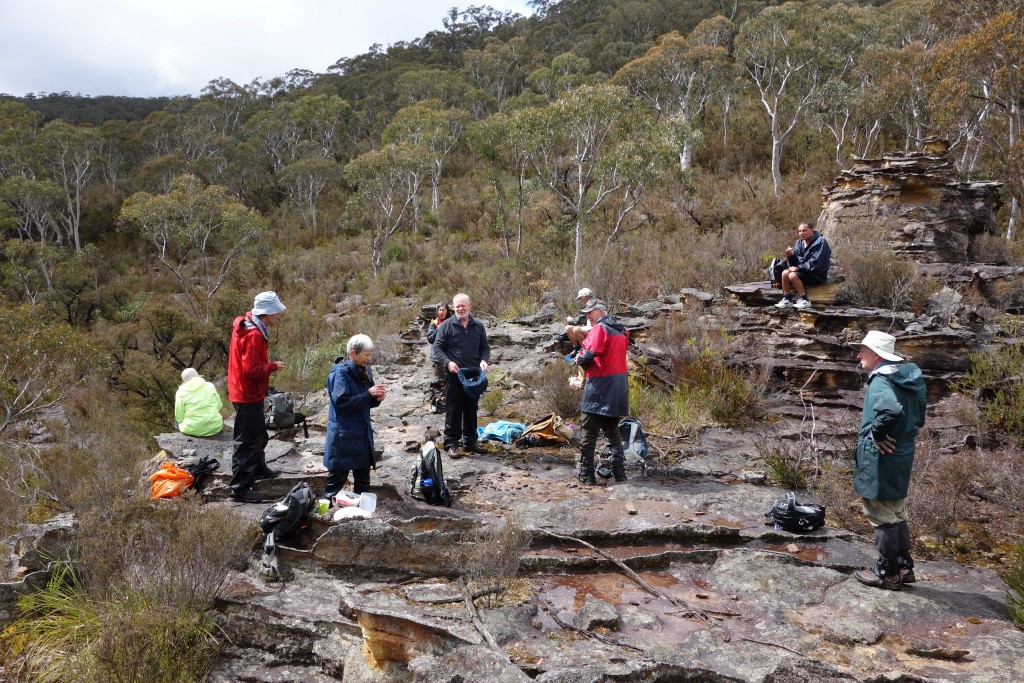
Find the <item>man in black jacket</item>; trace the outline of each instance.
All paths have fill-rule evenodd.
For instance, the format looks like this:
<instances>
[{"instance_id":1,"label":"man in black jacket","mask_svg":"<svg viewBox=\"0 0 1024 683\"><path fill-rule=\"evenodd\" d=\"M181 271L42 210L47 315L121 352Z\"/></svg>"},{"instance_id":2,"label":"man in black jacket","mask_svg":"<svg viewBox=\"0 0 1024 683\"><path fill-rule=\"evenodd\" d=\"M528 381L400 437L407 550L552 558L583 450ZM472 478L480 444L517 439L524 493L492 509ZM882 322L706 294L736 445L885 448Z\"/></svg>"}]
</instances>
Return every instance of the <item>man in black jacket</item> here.
<instances>
[{"instance_id":1,"label":"man in black jacket","mask_svg":"<svg viewBox=\"0 0 1024 683\"><path fill-rule=\"evenodd\" d=\"M489 452L477 440L477 414L480 396L467 394L458 375L460 368L479 368L486 373L490 356L487 334L482 323L470 315L472 304L468 294L460 293L453 298L455 315L442 322L437 330L432 350L432 361L444 363L449 373L446 385L446 411L444 437L444 448L449 457L459 457L460 439L464 444L467 451L480 454Z\"/></svg>"},{"instance_id":2,"label":"man in black jacket","mask_svg":"<svg viewBox=\"0 0 1024 683\"><path fill-rule=\"evenodd\" d=\"M811 308L811 303L806 295L805 285L821 284L827 280L830 265L831 249L823 236L815 230L813 223L803 222L798 227L798 239L794 245L786 249L786 255L790 266L781 272L781 283L783 291L783 298L775 307L782 308L794 307L800 309ZM799 298L795 305L792 299L792 291L795 290Z\"/></svg>"}]
</instances>

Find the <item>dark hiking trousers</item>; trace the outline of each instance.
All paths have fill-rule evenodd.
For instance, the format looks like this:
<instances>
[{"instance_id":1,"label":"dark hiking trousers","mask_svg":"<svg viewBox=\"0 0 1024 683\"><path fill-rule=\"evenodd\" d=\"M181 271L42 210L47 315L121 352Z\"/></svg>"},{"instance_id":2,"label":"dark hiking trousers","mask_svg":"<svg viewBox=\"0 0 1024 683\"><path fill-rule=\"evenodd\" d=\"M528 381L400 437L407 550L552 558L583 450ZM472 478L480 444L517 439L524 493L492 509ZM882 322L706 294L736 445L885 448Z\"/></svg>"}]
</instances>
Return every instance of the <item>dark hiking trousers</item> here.
<instances>
[{"instance_id":1,"label":"dark hiking trousers","mask_svg":"<svg viewBox=\"0 0 1024 683\"><path fill-rule=\"evenodd\" d=\"M265 468L265 448L269 440L264 414L264 401L256 403L233 403L236 412L233 430L234 448L232 454L232 476L230 487L233 495L238 495L251 489L256 471Z\"/></svg>"},{"instance_id":2,"label":"dark hiking trousers","mask_svg":"<svg viewBox=\"0 0 1024 683\"><path fill-rule=\"evenodd\" d=\"M446 408L444 435L444 449L458 448L461 440L467 447L477 443L477 414L479 402L479 397L468 397L457 375L450 373L447 377L445 394Z\"/></svg>"},{"instance_id":3,"label":"dark hiking trousers","mask_svg":"<svg viewBox=\"0 0 1024 683\"><path fill-rule=\"evenodd\" d=\"M349 476L350 470L329 470L327 478L324 485L324 497L333 499L344 486ZM353 477L353 493L360 494L370 490L370 469L370 467L351 470Z\"/></svg>"}]
</instances>

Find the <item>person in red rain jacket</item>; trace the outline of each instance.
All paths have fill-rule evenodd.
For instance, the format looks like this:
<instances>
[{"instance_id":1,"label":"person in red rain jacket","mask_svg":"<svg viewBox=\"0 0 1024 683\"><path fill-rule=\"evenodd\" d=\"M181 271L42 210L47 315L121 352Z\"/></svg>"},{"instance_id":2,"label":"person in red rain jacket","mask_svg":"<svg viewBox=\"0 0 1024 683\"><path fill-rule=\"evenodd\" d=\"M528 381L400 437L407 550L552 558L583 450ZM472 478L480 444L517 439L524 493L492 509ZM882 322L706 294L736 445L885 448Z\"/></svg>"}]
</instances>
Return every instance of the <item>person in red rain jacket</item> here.
<instances>
[{"instance_id":1,"label":"person in red rain jacket","mask_svg":"<svg viewBox=\"0 0 1024 683\"><path fill-rule=\"evenodd\" d=\"M575 359L576 363L585 369L586 380L581 407L581 451L579 481L585 485L596 484L594 458L598 434L603 431L610 445L612 474L617 482L625 481L624 452L618 427L619 419L629 414L628 397L627 351L629 340L624 326L608 313L606 304L602 300L593 299L579 311L585 314L592 327Z\"/></svg>"},{"instance_id":2,"label":"person in red rain jacket","mask_svg":"<svg viewBox=\"0 0 1024 683\"><path fill-rule=\"evenodd\" d=\"M274 291L266 291L255 296L253 309L233 321L228 361L228 396L236 411L233 432L234 445L232 456L231 498L237 502L255 503L262 502L262 496L251 489L255 480L273 478L280 474L266 465L265 448L269 440L264 414L264 402L268 391L270 374L284 367L284 362L269 360L268 341L268 329L286 309Z\"/></svg>"}]
</instances>

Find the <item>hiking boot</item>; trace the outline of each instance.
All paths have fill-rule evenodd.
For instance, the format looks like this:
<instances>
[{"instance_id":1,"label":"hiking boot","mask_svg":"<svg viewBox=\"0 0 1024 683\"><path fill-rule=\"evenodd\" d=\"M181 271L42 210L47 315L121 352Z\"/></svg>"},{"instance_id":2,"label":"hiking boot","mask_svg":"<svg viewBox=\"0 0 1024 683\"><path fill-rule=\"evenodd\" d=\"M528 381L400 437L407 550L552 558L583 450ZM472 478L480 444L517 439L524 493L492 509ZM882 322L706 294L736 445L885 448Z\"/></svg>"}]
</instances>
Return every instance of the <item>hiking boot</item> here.
<instances>
[{"instance_id":1,"label":"hiking boot","mask_svg":"<svg viewBox=\"0 0 1024 683\"><path fill-rule=\"evenodd\" d=\"M627 481L627 476L625 470L625 463L623 447L620 445L612 448L610 456L611 468L612 473L616 482L622 482Z\"/></svg>"},{"instance_id":2,"label":"hiking boot","mask_svg":"<svg viewBox=\"0 0 1024 683\"><path fill-rule=\"evenodd\" d=\"M899 574L888 574L884 576L878 576L873 570L856 571L853 576L863 584L869 586L887 590L898 591L902 589L901 579Z\"/></svg>"},{"instance_id":3,"label":"hiking boot","mask_svg":"<svg viewBox=\"0 0 1024 683\"><path fill-rule=\"evenodd\" d=\"M250 489L250 490L232 492L230 497L232 501L243 503L260 503L264 502L264 498L261 495Z\"/></svg>"},{"instance_id":4,"label":"hiking boot","mask_svg":"<svg viewBox=\"0 0 1024 683\"><path fill-rule=\"evenodd\" d=\"M462 457L462 455L459 449L454 447L450 447L445 450L445 454L452 459L458 459Z\"/></svg>"},{"instance_id":5,"label":"hiking boot","mask_svg":"<svg viewBox=\"0 0 1024 683\"><path fill-rule=\"evenodd\" d=\"M477 454L483 455L489 453L489 451L486 447L481 444L479 442L468 445L465 446L465 450Z\"/></svg>"},{"instance_id":6,"label":"hiking boot","mask_svg":"<svg viewBox=\"0 0 1024 683\"><path fill-rule=\"evenodd\" d=\"M579 471L577 476L580 483L590 486L596 485L594 455L595 451L593 447L581 449L580 466Z\"/></svg>"},{"instance_id":7,"label":"hiking boot","mask_svg":"<svg viewBox=\"0 0 1024 683\"><path fill-rule=\"evenodd\" d=\"M793 307L793 303L791 299L787 297L785 297L775 304L775 308L783 309Z\"/></svg>"},{"instance_id":8,"label":"hiking boot","mask_svg":"<svg viewBox=\"0 0 1024 683\"><path fill-rule=\"evenodd\" d=\"M280 476L281 471L266 467L255 472L253 478L255 480L261 480L272 479Z\"/></svg>"},{"instance_id":9,"label":"hiking boot","mask_svg":"<svg viewBox=\"0 0 1024 683\"><path fill-rule=\"evenodd\" d=\"M799 309L807 309L812 307L812 303L806 297L802 297L794 304L794 308Z\"/></svg>"},{"instance_id":10,"label":"hiking boot","mask_svg":"<svg viewBox=\"0 0 1024 683\"><path fill-rule=\"evenodd\" d=\"M912 568L908 569L900 569L900 580L902 584L911 584L916 582L916 578L914 572Z\"/></svg>"}]
</instances>

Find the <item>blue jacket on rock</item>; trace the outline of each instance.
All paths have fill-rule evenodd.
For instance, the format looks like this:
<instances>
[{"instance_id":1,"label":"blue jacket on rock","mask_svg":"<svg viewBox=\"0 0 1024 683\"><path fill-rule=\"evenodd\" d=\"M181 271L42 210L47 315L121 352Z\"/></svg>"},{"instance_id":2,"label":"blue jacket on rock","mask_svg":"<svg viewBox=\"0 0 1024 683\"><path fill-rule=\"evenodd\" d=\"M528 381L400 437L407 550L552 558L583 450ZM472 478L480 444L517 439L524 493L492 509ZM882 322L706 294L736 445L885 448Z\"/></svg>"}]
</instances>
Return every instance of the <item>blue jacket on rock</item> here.
<instances>
[{"instance_id":1,"label":"blue jacket on rock","mask_svg":"<svg viewBox=\"0 0 1024 683\"><path fill-rule=\"evenodd\" d=\"M325 382L330 402L323 465L331 471L365 469L375 466L374 448L370 409L379 405L380 401L368 393L374 382L370 367L363 369L357 366L349 359L338 358Z\"/></svg>"}]
</instances>

